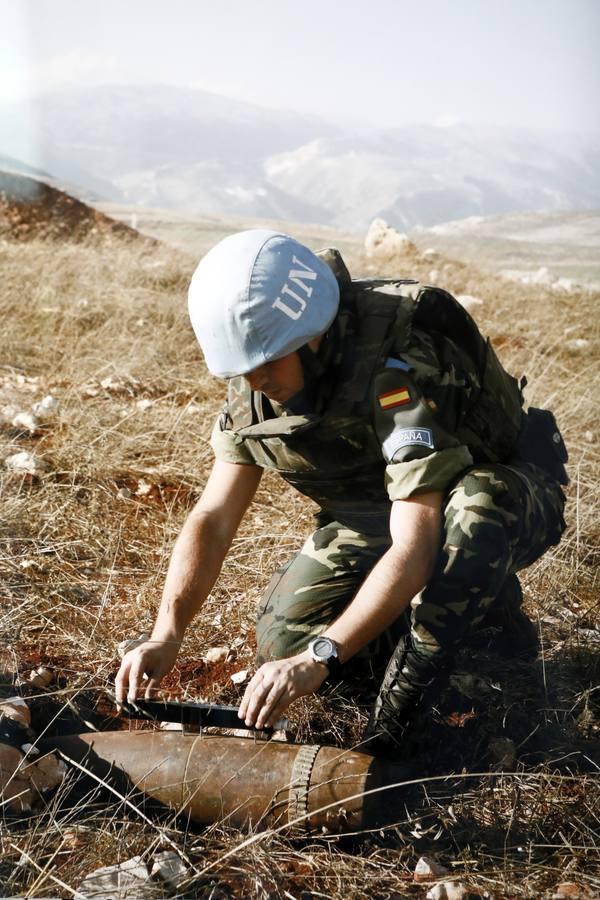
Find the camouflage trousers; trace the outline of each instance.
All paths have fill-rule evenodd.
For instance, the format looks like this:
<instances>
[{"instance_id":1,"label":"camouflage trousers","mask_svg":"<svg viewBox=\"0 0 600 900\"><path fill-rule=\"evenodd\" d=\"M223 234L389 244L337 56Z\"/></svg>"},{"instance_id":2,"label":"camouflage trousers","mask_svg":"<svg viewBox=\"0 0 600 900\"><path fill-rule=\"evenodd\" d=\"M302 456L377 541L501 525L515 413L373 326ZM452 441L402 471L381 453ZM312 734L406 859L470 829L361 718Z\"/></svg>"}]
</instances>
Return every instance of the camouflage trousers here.
<instances>
[{"instance_id":1,"label":"camouflage trousers","mask_svg":"<svg viewBox=\"0 0 600 900\"><path fill-rule=\"evenodd\" d=\"M518 462L471 467L453 485L445 498L440 549L430 580L393 625L358 656L384 666L403 633L410 631L414 644L429 655L448 650L482 622L493 605L502 603L503 588L511 575L535 562L550 545L557 544L565 527L563 512L565 498L559 484L534 465ZM288 657L306 648L308 639L323 632L351 601L360 585L391 544L390 534L366 535L334 521L314 531L296 557L274 574L259 605L257 619L257 659L260 664L269 659Z\"/></svg>"}]
</instances>

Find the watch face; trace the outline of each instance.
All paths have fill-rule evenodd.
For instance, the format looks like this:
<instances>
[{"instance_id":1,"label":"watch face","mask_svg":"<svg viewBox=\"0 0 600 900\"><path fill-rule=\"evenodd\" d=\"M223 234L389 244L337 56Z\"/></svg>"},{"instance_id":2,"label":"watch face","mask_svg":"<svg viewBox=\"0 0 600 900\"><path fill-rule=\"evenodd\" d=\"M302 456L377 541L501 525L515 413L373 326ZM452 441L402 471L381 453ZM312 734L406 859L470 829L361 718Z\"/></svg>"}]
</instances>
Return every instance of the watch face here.
<instances>
[{"instance_id":1,"label":"watch face","mask_svg":"<svg viewBox=\"0 0 600 900\"><path fill-rule=\"evenodd\" d=\"M316 656L322 659L326 659L335 654L335 648L333 643L330 639L321 637L322 638L316 638L312 644L312 650L315 655Z\"/></svg>"}]
</instances>

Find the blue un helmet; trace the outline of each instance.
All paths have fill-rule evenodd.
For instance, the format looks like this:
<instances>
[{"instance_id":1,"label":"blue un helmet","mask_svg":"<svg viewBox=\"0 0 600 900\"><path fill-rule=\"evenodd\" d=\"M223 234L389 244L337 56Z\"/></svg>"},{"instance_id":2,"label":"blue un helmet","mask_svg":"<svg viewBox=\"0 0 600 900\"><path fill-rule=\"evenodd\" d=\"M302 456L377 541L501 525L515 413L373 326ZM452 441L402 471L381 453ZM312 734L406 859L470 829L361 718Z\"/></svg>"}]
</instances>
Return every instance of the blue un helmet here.
<instances>
[{"instance_id":1,"label":"blue un helmet","mask_svg":"<svg viewBox=\"0 0 600 900\"><path fill-rule=\"evenodd\" d=\"M193 275L188 294L188 303L191 322L209 369L216 376L226 378L247 373L270 361L284 356L298 349L328 329L336 315L339 303L339 286L331 269L308 248L287 235L266 229L254 229L233 234L221 241L204 256Z\"/></svg>"}]
</instances>

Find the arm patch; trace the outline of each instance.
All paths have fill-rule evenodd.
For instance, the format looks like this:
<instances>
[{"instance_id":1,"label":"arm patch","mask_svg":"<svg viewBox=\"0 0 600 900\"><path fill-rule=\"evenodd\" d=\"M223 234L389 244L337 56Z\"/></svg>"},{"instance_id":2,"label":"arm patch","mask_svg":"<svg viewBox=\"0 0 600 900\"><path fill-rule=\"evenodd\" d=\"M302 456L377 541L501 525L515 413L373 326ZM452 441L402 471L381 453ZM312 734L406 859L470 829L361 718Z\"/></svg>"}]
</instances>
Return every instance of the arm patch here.
<instances>
[{"instance_id":1,"label":"arm patch","mask_svg":"<svg viewBox=\"0 0 600 900\"><path fill-rule=\"evenodd\" d=\"M374 395L373 402L375 431L380 442L385 460L389 463L405 462L425 457L435 451L460 445L458 439L445 430L424 398L411 376L404 371L394 367L382 370L374 379Z\"/></svg>"}]
</instances>

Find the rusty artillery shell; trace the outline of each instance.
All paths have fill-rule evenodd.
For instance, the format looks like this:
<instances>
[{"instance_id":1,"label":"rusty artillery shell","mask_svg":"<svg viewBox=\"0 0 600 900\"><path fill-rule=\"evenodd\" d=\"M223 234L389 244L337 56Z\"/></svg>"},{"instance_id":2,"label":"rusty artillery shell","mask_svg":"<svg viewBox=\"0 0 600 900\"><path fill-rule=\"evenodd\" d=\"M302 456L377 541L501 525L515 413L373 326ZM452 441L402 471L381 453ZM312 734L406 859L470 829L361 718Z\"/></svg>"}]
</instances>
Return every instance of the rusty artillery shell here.
<instances>
[{"instance_id":1,"label":"rusty artillery shell","mask_svg":"<svg viewBox=\"0 0 600 900\"><path fill-rule=\"evenodd\" d=\"M93 733L52 739L44 742L44 749L58 749L65 760L71 759L129 796L135 790L199 824L209 824L218 821L238 827L263 828L295 823L297 828L307 831L349 832L399 821L402 815L402 801L406 799L406 790L392 788L363 796L365 792L386 785L394 785L411 778L408 765L396 764L362 753L325 746L262 742L228 736L182 734L174 732L120 732Z\"/></svg>"}]
</instances>

